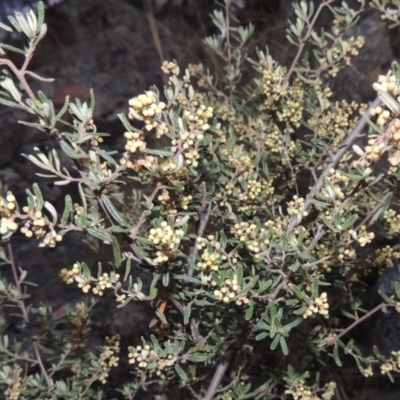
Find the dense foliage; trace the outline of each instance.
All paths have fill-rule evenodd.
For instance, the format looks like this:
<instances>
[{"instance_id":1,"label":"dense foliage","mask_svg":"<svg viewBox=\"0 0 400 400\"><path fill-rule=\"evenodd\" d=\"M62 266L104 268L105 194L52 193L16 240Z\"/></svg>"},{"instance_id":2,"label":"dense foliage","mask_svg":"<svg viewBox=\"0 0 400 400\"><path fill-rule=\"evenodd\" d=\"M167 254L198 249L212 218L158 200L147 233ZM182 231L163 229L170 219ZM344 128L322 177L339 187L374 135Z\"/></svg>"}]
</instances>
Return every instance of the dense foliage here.
<instances>
[{"instance_id":1,"label":"dense foliage","mask_svg":"<svg viewBox=\"0 0 400 400\"><path fill-rule=\"evenodd\" d=\"M183 399L333 399L338 385L351 396L358 379L384 373L391 378L400 371L400 352L382 356L377 347L370 351L351 336L355 327L378 311L394 306L400 313L400 286L396 283L397 297L384 295L381 304L369 311L365 295L368 280L396 264L400 251L386 239L399 237L400 227L397 197L392 195L400 178L400 71L397 64L374 85L378 97L370 106L335 99L330 86L341 68L352 63L367 38L348 35L366 7L376 8L389 21L398 25L399 4L382 0L360 1L359 10L331 7L332 0L322 0L316 8L306 0L294 5L296 18L287 31L287 40L298 48L290 67L279 66L266 49L257 51L257 59L249 59L245 48L254 28L240 26L231 12L232 0L226 0L211 16L218 33L205 39L205 45L224 62L223 76L216 76L201 65L190 65L182 72L174 60L161 65L169 83L161 93L155 87L129 100L129 116L119 115L126 132L124 153L104 149L108 134L98 132L93 116L95 98L88 104L67 99L61 111L41 92L35 94L27 79L45 79L27 69L34 50L46 32L43 7L39 2L38 13L16 13L2 29L19 31L28 41L23 50L2 43L0 50L1 77L0 103L36 115L36 123L20 121L54 138L55 147L24 155L37 167L40 175L79 193L79 203L67 194L63 211L44 199L39 184L28 190L23 205L11 191L4 190L0 202L3 268L11 268L14 281L0 280L0 297L3 310L18 310L27 330L33 314L49 327L53 313L48 307L32 308L25 286L26 271L16 266L13 256L13 235L22 234L46 247L61 246L71 232L80 232L94 249L97 242L112 247L113 258L109 263L95 264L82 258L59 274L66 284L79 286L89 301L76 304L64 318L66 322L56 336L48 329L45 343L37 336L27 344L3 334L0 341L0 387L7 399L134 399L139 389ZM103 345L94 349L85 333L90 329L93 303L110 292L122 308L130 302L147 302L155 312L140 342L122 346L119 336L105 337ZM111 371L120 368L130 369L130 379L110 395ZM333 20L330 30L318 30L316 23L323 8L330 8ZM11 51L24 54L25 62L18 68L6 54ZM338 372L344 366L354 372L350 381ZM134 181L135 190L126 190L128 181ZM1 321L5 333L7 314Z\"/></svg>"}]
</instances>

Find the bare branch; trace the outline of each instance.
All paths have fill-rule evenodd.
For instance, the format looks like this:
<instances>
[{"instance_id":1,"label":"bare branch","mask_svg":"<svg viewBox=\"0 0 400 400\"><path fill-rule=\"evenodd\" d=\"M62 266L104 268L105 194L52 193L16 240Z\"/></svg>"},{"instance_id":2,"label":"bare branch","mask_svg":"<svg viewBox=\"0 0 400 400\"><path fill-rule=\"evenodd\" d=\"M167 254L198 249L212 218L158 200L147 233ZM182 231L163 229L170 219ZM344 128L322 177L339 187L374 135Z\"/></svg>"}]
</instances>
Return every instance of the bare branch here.
<instances>
[{"instance_id":1,"label":"bare branch","mask_svg":"<svg viewBox=\"0 0 400 400\"><path fill-rule=\"evenodd\" d=\"M329 174L331 169L337 166L344 155L349 149L353 144L355 140L363 136L362 132L365 127L367 123L369 112L374 108L378 106L382 102L380 98L376 98L370 105L368 109L362 116L359 121L357 125L347 138L343 145L332 157L332 161L328 164L320 175L317 181L312 188L314 190L318 192L322 189L324 180ZM289 225L288 232L292 232L294 228L298 225L297 216L293 216L290 221ZM304 203L304 211L308 211L312 204L310 200L306 199Z\"/></svg>"}]
</instances>

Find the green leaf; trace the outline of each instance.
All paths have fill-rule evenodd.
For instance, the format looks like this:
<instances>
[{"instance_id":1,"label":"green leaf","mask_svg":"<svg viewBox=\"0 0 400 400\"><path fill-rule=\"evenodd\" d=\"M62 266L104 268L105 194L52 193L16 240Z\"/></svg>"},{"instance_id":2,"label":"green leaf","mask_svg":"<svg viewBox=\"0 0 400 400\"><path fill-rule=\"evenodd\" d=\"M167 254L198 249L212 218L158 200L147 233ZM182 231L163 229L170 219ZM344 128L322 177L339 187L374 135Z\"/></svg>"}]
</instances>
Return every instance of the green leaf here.
<instances>
[{"instance_id":1,"label":"green leaf","mask_svg":"<svg viewBox=\"0 0 400 400\"><path fill-rule=\"evenodd\" d=\"M103 158L111 165L112 165L116 166L117 164L114 158L107 152L99 148L96 149L96 150L99 155Z\"/></svg>"},{"instance_id":2,"label":"green leaf","mask_svg":"<svg viewBox=\"0 0 400 400\"><path fill-rule=\"evenodd\" d=\"M41 124L37 123L33 123L25 121L18 121L19 124L34 128L39 130L43 132L48 132L48 131L47 127Z\"/></svg>"},{"instance_id":3,"label":"green leaf","mask_svg":"<svg viewBox=\"0 0 400 400\"><path fill-rule=\"evenodd\" d=\"M185 307L184 312L183 319L184 325L187 325L189 321L191 314L191 303L190 303Z\"/></svg>"},{"instance_id":4,"label":"green leaf","mask_svg":"<svg viewBox=\"0 0 400 400\"><path fill-rule=\"evenodd\" d=\"M259 288L257 292L259 294L260 294L266 291L272 284L272 279L270 279L268 280L263 282L259 282Z\"/></svg>"},{"instance_id":5,"label":"green leaf","mask_svg":"<svg viewBox=\"0 0 400 400\"><path fill-rule=\"evenodd\" d=\"M62 149L65 154L69 157L73 159L79 159L88 158L88 155L85 153L75 151L65 140L63 140L59 142Z\"/></svg>"},{"instance_id":6,"label":"green leaf","mask_svg":"<svg viewBox=\"0 0 400 400\"><path fill-rule=\"evenodd\" d=\"M379 294L383 299L386 303L390 303L391 301L391 299L384 291L380 290L378 292Z\"/></svg>"},{"instance_id":7,"label":"green leaf","mask_svg":"<svg viewBox=\"0 0 400 400\"><path fill-rule=\"evenodd\" d=\"M83 262L80 264L82 271L83 275L88 278L91 277L91 272L87 264Z\"/></svg>"},{"instance_id":8,"label":"green leaf","mask_svg":"<svg viewBox=\"0 0 400 400\"><path fill-rule=\"evenodd\" d=\"M212 355L197 353L191 353L187 355L187 360L193 362L202 362L206 361L212 357Z\"/></svg>"},{"instance_id":9,"label":"green leaf","mask_svg":"<svg viewBox=\"0 0 400 400\"><path fill-rule=\"evenodd\" d=\"M0 47L10 51L25 55L26 53L26 51L13 46L2 43L1 42Z\"/></svg>"},{"instance_id":10,"label":"green leaf","mask_svg":"<svg viewBox=\"0 0 400 400\"><path fill-rule=\"evenodd\" d=\"M290 271L291 270L292 272L296 272L299 269L301 264L300 263L297 259L293 264L288 267Z\"/></svg>"},{"instance_id":11,"label":"green leaf","mask_svg":"<svg viewBox=\"0 0 400 400\"><path fill-rule=\"evenodd\" d=\"M84 214L88 213L87 212L87 204L86 199L83 188L81 183L79 183L78 186L78 191L82 202L82 206L84 210Z\"/></svg>"},{"instance_id":12,"label":"green leaf","mask_svg":"<svg viewBox=\"0 0 400 400\"><path fill-rule=\"evenodd\" d=\"M177 374L184 385L187 382L188 378L185 372L182 368L178 363L175 363L174 365L174 369Z\"/></svg>"},{"instance_id":13,"label":"green leaf","mask_svg":"<svg viewBox=\"0 0 400 400\"><path fill-rule=\"evenodd\" d=\"M44 21L44 5L42 1L39 1L37 4L37 13L38 11L37 20L37 25L39 29L42 25Z\"/></svg>"},{"instance_id":14,"label":"green leaf","mask_svg":"<svg viewBox=\"0 0 400 400\"><path fill-rule=\"evenodd\" d=\"M252 400L257 398L257 396L264 392L270 387L273 382L271 379L264 383L252 392L244 396L243 399L248 399Z\"/></svg>"},{"instance_id":15,"label":"green leaf","mask_svg":"<svg viewBox=\"0 0 400 400\"><path fill-rule=\"evenodd\" d=\"M115 222L123 226L127 226L128 224L119 212L115 207L110 198L103 194L102 193L101 198L102 202L107 211L108 211Z\"/></svg>"},{"instance_id":16,"label":"green leaf","mask_svg":"<svg viewBox=\"0 0 400 400\"><path fill-rule=\"evenodd\" d=\"M14 16L8 15L7 18L8 18L10 22L17 31L18 32L22 32L21 28L18 22Z\"/></svg>"},{"instance_id":17,"label":"green leaf","mask_svg":"<svg viewBox=\"0 0 400 400\"><path fill-rule=\"evenodd\" d=\"M337 230L333 225L331 222L325 215L321 214L320 215L320 216L323 222L328 228L329 229L333 232L336 232Z\"/></svg>"},{"instance_id":18,"label":"green leaf","mask_svg":"<svg viewBox=\"0 0 400 400\"><path fill-rule=\"evenodd\" d=\"M185 282L197 284L201 285L201 283L202 283L200 279L193 277L191 277L187 275L185 275L183 279Z\"/></svg>"},{"instance_id":19,"label":"green leaf","mask_svg":"<svg viewBox=\"0 0 400 400\"><path fill-rule=\"evenodd\" d=\"M122 114L118 114L118 116L124 126L127 131L132 132L136 132L139 130L137 129L131 125L125 115L125 114L120 113Z\"/></svg>"},{"instance_id":20,"label":"green leaf","mask_svg":"<svg viewBox=\"0 0 400 400\"><path fill-rule=\"evenodd\" d=\"M343 315L350 319L355 320L358 318L354 315L353 315L341 308L342 309L340 309Z\"/></svg>"},{"instance_id":21,"label":"green leaf","mask_svg":"<svg viewBox=\"0 0 400 400\"><path fill-rule=\"evenodd\" d=\"M308 299L306 295L297 287L299 286L293 285L291 287L292 290L300 300L306 300Z\"/></svg>"},{"instance_id":22,"label":"green leaf","mask_svg":"<svg viewBox=\"0 0 400 400\"><path fill-rule=\"evenodd\" d=\"M261 332L260 334L256 335L255 339L256 341L260 341L267 337L269 335L268 332Z\"/></svg>"},{"instance_id":23,"label":"green leaf","mask_svg":"<svg viewBox=\"0 0 400 400\"><path fill-rule=\"evenodd\" d=\"M62 118L64 114L65 114L68 109L69 103L69 96L66 96L64 104L62 108L55 117L54 120L54 122L56 122L61 118Z\"/></svg>"},{"instance_id":24,"label":"green leaf","mask_svg":"<svg viewBox=\"0 0 400 400\"><path fill-rule=\"evenodd\" d=\"M236 273L237 277L238 286L241 287L243 286L243 266L240 264L238 264L236 269Z\"/></svg>"},{"instance_id":25,"label":"green leaf","mask_svg":"<svg viewBox=\"0 0 400 400\"><path fill-rule=\"evenodd\" d=\"M247 309L245 314L245 318L248 322L253 317L254 311L254 303L253 299L250 299L250 301L248 309Z\"/></svg>"},{"instance_id":26,"label":"green leaf","mask_svg":"<svg viewBox=\"0 0 400 400\"><path fill-rule=\"evenodd\" d=\"M50 213L52 217L52 221L53 225L55 225L57 224L58 216L57 212L53 205L50 203L46 201L45 200L44 205L45 209Z\"/></svg>"},{"instance_id":27,"label":"green leaf","mask_svg":"<svg viewBox=\"0 0 400 400\"><path fill-rule=\"evenodd\" d=\"M113 251L114 263L116 267L120 267L121 263L122 263L121 252L119 244L117 238L113 235L109 235L111 236L112 244Z\"/></svg>"},{"instance_id":28,"label":"green leaf","mask_svg":"<svg viewBox=\"0 0 400 400\"><path fill-rule=\"evenodd\" d=\"M154 350L157 354L159 353L161 349L158 341L156 337L152 334L150 335L150 339L152 343Z\"/></svg>"},{"instance_id":29,"label":"green leaf","mask_svg":"<svg viewBox=\"0 0 400 400\"><path fill-rule=\"evenodd\" d=\"M13 29L7 25L5 24L0 22L0 28L9 32L13 32Z\"/></svg>"},{"instance_id":30,"label":"green leaf","mask_svg":"<svg viewBox=\"0 0 400 400\"><path fill-rule=\"evenodd\" d=\"M100 240L104 243L108 244L112 243L112 241L111 236L107 233L99 231L95 229L89 228L87 228L87 233L92 236Z\"/></svg>"},{"instance_id":31,"label":"green leaf","mask_svg":"<svg viewBox=\"0 0 400 400\"><path fill-rule=\"evenodd\" d=\"M284 326L283 327L283 331L284 329L285 333L289 333L292 329L301 324L304 320L303 318L297 318L288 324Z\"/></svg>"},{"instance_id":32,"label":"green leaf","mask_svg":"<svg viewBox=\"0 0 400 400\"><path fill-rule=\"evenodd\" d=\"M289 351L285 338L282 336L281 335L279 343L283 353L285 356L289 354Z\"/></svg>"},{"instance_id":33,"label":"green leaf","mask_svg":"<svg viewBox=\"0 0 400 400\"><path fill-rule=\"evenodd\" d=\"M358 220L359 216L356 214L355 214L351 216L342 224L341 225L341 230L345 231L353 227L354 223Z\"/></svg>"},{"instance_id":34,"label":"green leaf","mask_svg":"<svg viewBox=\"0 0 400 400\"><path fill-rule=\"evenodd\" d=\"M44 205L44 201L42 193L37 183L34 183L33 186L33 190L36 197L37 206L38 210L42 210L42 209Z\"/></svg>"},{"instance_id":35,"label":"green leaf","mask_svg":"<svg viewBox=\"0 0 400 400\"><path fill-rule=\"evenodd\" d=\"M209 306L213 306L216 304L213 302L209 302L205 300L194 299L193 302L194 304L199 306L202 307Z\"/></svg>"},{"instance_id":36,"label":"green leaf","mask_svg":"<svg viewBox=\"0 0 400 400\"><path fill-rule=\"evenodd\" d=\"M31 71L26 71L26 74L32 77L37 80L45 82L53 82L54 80L54 78L46 78L42 77L36 73L35 73Z\"/></svg>"},{"instance_id":37,"label":"green leaf","mask_svg":"<svg viewBox=\"0 0 400 400\"><path fill-rule=\"evenodd\" d=\"M168 325L168 320L167 322L166 317L164 313L158 308L157 308L155 312L156 315L160 321L161 321L162 325Z\"/></svg>"},{"instance_id":38,"label":"green leaf","mask_svg":"<svg viewBox=\"0 0 400 400\"><path fill-rule=\"evenodd\" d=\"M0 104L2 104L8 107L15 108L22 110L27 110L27 107L14 102L0 97Z\"/></svg>"},{"instance_id":39,"label":"green leaf","mask_svg":"<svg viewBox=\"0 0 400 400\"><path fill-rule=\"evenodd\" d=\"M160 278L160 275L158 274L156 275L154 275L150 286L149 295L151 299L153 299L157 297L158 292L157 285Z\"/></svg>"},{"instance_id":40,"label":"green leaf","mask_svg":"<svg viewBox=\"0 0 400 400\"><path fill-rule=\"evenodd\" d=\"M168 287L169 285L170 280L170 276L169 272L166 272L162 274L162 283L164 287Z\"/></svg>"},{"instance_id":41,"label":"green leaf","mask_svg":"<svg viewBox=\"0 0 400 400\"><path fill-rule=\"evenodd\" d=\"M385 357L380 353L378 348L375 344L373 347L373 352L375 357L379 360L383 362L386 361Z\"/></svg>"},{"instance_id":42,"label":"green leaf","mask_svg":"<svg viewBox=\"0 0 400 400\"><path fill-rule=\"evenodd\" d=\"M131 259L129 258L127 258L125 269L125 273L123 281L125 282L127 280L131 270Z\"/></svg>"},{"instance_id":43,"label":"green leaf","mask_svg":"<svg viewBox=\"0 0 400 400\"><path fill-rule=\"evenodd\" d=\"M400 282L395 282L394 285L395 292L398 299L399 298L400 300Z\"/></svg>"},{"instance_id":44,"label":"green leaf","mask_svg":"<svg viewBox=\"0 0 400 400\"><path fill-rule=\"evenodd\" d=\"M342 363L339 357L339 349L337 343L334 347L332 355L333 355L334 360L336 364L340 367L342 366Z\"/></svg>"},{"instance_id":45,"label":"green leaf","mask_svg":"<svg viewBox=\"0 0 400 400\"><path fill-rule=\"evenodd\" d=\"M95 100L94 92L92 88L90 90L90 104L89 108L93 111L94 111L96 103Z\"/></svg>"},{"instance_id":46,"label":"green leaf","mask_svg":"<svg viewBox=\"0 0 400 400\"><path fill-rule=\"evenodd\" d=\"M131 231L131 228L129 227L122 227L118 225L114 225L110 227L110 229L111 231L117 233L127 233Z\"/></svg>"},{"instance_id":47,"label":"green leaf","mask_svg":"<svg viewBox=\"0 0 400 400\"><path fill-rule=\"evenodd\" d=\"M250 281L244 286L241 292L242 293L246 293L253 289L257 283L259 278L258 276L253 276Z\"/></svg>"},{"instance_id":48,"label":"green leaf","mask_svg":"<svg viewBox=\"0 0 400 400\"><path fill-rule=\"evenodd\" d=\"M280 342L281 335L280 334L276 334L270 346L271 351L272 350L275 350Z\"/></svg>"},{"instance_id":49,"label":"green leaf","mask_svg":"<svg viewBox=\"0 0 400 400\"><path fill-rule=\"evenodd\" d=\"M165 150L154 149L150 149L146 148L142 150L142 151L147 154L159 156L164 157L171 157L175 154L173 152Z\"/></svg>"}]
</instances>

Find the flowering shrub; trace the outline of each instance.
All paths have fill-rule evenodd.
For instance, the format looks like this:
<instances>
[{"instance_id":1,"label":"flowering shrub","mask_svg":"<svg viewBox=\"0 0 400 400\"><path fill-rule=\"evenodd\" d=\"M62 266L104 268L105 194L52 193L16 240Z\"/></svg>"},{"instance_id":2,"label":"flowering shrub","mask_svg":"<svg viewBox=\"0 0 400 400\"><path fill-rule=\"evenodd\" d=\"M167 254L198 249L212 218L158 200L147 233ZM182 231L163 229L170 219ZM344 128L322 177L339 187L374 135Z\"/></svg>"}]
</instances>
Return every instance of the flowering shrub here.
<instances>
[{"instance_id":1,"label":"flowering shrub","mask_svg":"<svg viewBox=\"0 0 400 400\"><path fill-rule=\"evenodd\" d=\"M330 30L323 32L315 28L319 14L333 1L323 0L317 8L305 1L294 5L297 18L289 27L286 38L298 48L291 66L280 66L266 50L257 50L257 60L247 58L246 44L254 28L239 26L230 11L231 0L225 0L225 6L211 14L219 33L204 40L207 47L224 61L224 76L217 77L200 65L190 65L183 72L173 60L161 65L169 83L161 93L156 87L129 100L129 115L118 115L125 129L125 151L120 154L102 148L108 136L98 132L92 116L95 104L93 92L90 104L66 100L63 109L56 111L52 101L41 92L36 95L25 78L45 79L28 70L30 57L47 30L41 2L37 13L17 14L2 29L15 29L26 37L25 61L20 69L7 56L6 51L17 51L11 46L0 47L1 80L0 103L35 115L36 122L24 122L58 141L55 147L25 155L54 185L70 185L80 198L75 204L69 194L61 211L43 197L39 184L27 190L26 200L19 202L10 190L0 196L1 235L7 246L0 254L13 273L14 281L0 280L1 304L16 305L27 327L34 311L46 324L52 315L46 308L32 309L24 287L26 272L15 265L12 246L15 234L38 239L41 247L58 247L72 231L82 234L91 243L102 243L112 248L113 260L95 265L84 258L60 272L65 285L77 285L89 301L76 304L64 318L70 321L60 342L45 345L35 338L31 350L6 334L0 337L0 388L7 399L111 399L112 369L125 368L132 372L118 389L120 398L133 399L140 389L186 399L333 399L337 388L345 378L331 372L345 366L359 372L346 386L350 396L360 378L383 374L391 378L400 371L399 351L386 356L368 350L352 336L354 328L380 310L392 307L400 311L400 284L396 284L397 297L383 294L382 302L370 311L365 300L366 283L387 268L394 268L400 256L398 246L390 246L383 239L400 237L399 210L393 193L400 177L400 70L397 64L374 84L378 96L370 105L335 101L329 85L341 68L352 63L367 38L346 36L364 10L371 6L397 25L399 13L384 1L360 1L360 9L331 8L334 19ZM118 335L104 338L104 345L94 348L83 334L91 329L92 302L110 292L122 308L130 302L145 302L154 309L142 340L123 346ZM127 178L135 181L139 187L132 194L124 187ZM244 69L253 67L252 79L241 80ZM307 172L312 184L308 188L298 177ZM63 118L69 113L72 123Z\"/></svg>"}]
</instances>

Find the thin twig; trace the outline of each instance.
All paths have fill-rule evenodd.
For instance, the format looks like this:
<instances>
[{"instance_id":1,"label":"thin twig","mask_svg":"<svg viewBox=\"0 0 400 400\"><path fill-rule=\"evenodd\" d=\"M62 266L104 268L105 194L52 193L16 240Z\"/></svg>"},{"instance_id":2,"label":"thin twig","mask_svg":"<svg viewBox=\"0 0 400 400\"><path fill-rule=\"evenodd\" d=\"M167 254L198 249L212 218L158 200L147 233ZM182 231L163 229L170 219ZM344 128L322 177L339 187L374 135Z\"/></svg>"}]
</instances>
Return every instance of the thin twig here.
<instances>
[{"instance_id":1,"label":"thin twig","mask_svg":"<svg viewBox=\"0 0 400 400\"><path fill-rule=\"evenodd\" d=\"M12 245L11 241L9 241L7 247L8 247L9 259L11 266L13 276L16 287L19 294L22 295L22 291L21 284L19 279L16 265L14 257ZM23 301L21 301L20 304L24 319L27 322L29 322L29 318L27 310Z\"/></svg>"},{"instance_id":2,"label":"thin twig","mask_svg":"<svg viewBox=\"0 0 400 400\"><path fill-rule=\"evenodd\" d=\"M211 400L217 391L220 384L225 374L228 367L236 354L237 351L240 347L240 343L247 335L242 334L228 349L224 356L222 361L218 365L207 391L205 396L204 396L203 400ZM284 277L282 282L277 286L270 299L269 302L270 303L276 299L279 293L287 284L290 278L290 273ZM268 305L264 313L268 313Z\"/></svg>"},{"instance_id":3,"label":"thin twig","mask_svg":"<svg viewBox=\"0 0 400 400\"><path fill-rule=\"evenodd\" d=\"M387 199L392 193L390 192L388 193L387 193L377 205L373 208L357 226L355 229L357 231L371 219L380 209L384 206Z\"/></svg>"},{"instance_id":4,"label":"thin twig","mask_svg":"<svg viewBox=\"0 0 400 400\"><path fill-rule=\"evenodd\" d=\"M322 227L322 225L319 225L318 228L317 233L315 234L313 239L309 246L307 248L305 252L307 254L309 254L311 251L323 236L326 232L325 231Z\"/></svg>"},{"instance_id":5,"label":"thin twig","mask_svg":"<svg viewBox=\"0 0 400 400\"><path fill-rule=\"evenodd\" d=\"M256 397L256 400L258 400L271 393L271 391L278 385L276 384L278 383L274 382L266 389L262 392Z\"/></svg>"},{"instance_id":6,"label":"thin twig","mask_svg":"<svg viewBox=\"0 0 400 400\"><path fill-rule=\"evenodd\" d=\"M202 400L212 400L224 376L227 369L234 357L237 352L232 349L226 352L222 361L218 365L211 382L205 395Z\"/></svg>"},{"instance_id":7,"label":"thin twig","mask_svg":"<svg viewBox=\"0 0 400 400\"><path fill-rule=\"evenodd\" d=\"M329 174L331 169L337 166L344 155L349 149L353 144L355 140L363 136L362 132L366 125L367 124L368 116L371 110L372 109L378 106L381 102L380 98L376 98L370 105L368 109L362 116L359 121L357 125L347 138L343 145L332 157L332 161L328 164L320 175L317 181L312 188L315 192L320 192L323 186L324 180ZM293 216L289 223L288 232L292 232L294 228L298 225L297 216ZM308 211L312 204L310 200L306 199L304 203L304 211Z\"/></svg>"},{"instance_id":8,"label":"thin twig","mask_svg":"<svg viewBox=\"0 0 400 400\"><path fill-rule=\"evenodd\" d=\"M156 20L154 13L152 2L151 0L145 0L143 1L145 9L145 10L153 40L156 49L160 60L161 65L165 60L160 39L160 37ZM165 84L166 82L166 78L164 74L162 74L162 77L164 81Z\"/></svg>"},{"instance_id":9,"label":"thin twig","mask_svg":"<svg viewBox=\"0 0 400 400\"><path fill-rule=\"evenodd\" d=\"M12 272L17 290L20 296L22 296L22 289L20 280L18 276L12 245L11 240L8 243L8 250ZM44 377L49 388L53 386L52 380L48 374L46 369L43 363L39 350L38 343L34 339L32 343L36 357L36 361L39 365L42 373ZM29 322L29 315L23 299L18 301L18 303L23 314L24 319L26 324L30 323Z\"/></svg>"},{"instance_id":10,"label":"thin twig","mask_svg":"<svg viewBox=\"0 0 400 400\"><path fill-rule=\"evenodd\" d=\"M321 348L321 350L322 350L327 347L336 344L338 340L349 332L362 322L370 317L375 313L379 311L385 306L391 306L385 303L381 303L370 311L360 318L356 320L344 330L333 339Z\"/></svg>"},{"instance_id":11,"label":"thin twig","mask_svg":"<svg viewBox=\"0 0 400 400\"><path fill-rule=\"evenodd\" d=\"M78 400L81 400L85 398L86 397L84 397L86 393L90 388L95 381L97 380L100 375L100 372L97 372L90 378L85 388L81 394L79 395Z\"/></svg>"},{"instance_id":12,"label":"thin twig","mask_svg":"<svg viewBox=\"0 0 400 400\"><path fill-rule=\"evenodd\" d=\"M288 72L285 77L282 83L283 86L287 84L289 81L294 71L300 57L308 40L312 33L312 31L317 20L323 8L327 5L333 1L331 0L327 0L320 4L312 20L308 26L308 29L305 36L301 40L297 53L290 67Z\"/></svg>"},{"instance_id":13,"label":"thin twig","mask_svg":"<svg viewBox=\"0 0 400 400\"><path fill-rule=\"evenodd\" d=\"M192 385L188 384L187 387L191 393L194 398L194 399L198 400L201 400L201 398L194 390L191 386Z\"/></svg>"},{"instance_id":14,"label":"thin twig","mask_svg":"<svg viewBox=\"0 0 400 400\"><path fill-rule=\"evenodd\" d=\"M149 210L144 210L146 211L143 211L136 225L129 235L129 238L133 241L135 240L140 229L143 224L146 220L146 218L149 212ZM163 187L162 183L158 183L150 197L148 198L147 203L147 204L149 208L152 204L157 194Z\"/></svg>"},{"instance_id":15,"label":"thin twig","mask_svg":"<svg viewBox=\"0 0 400 400\"><path fill-rule=\"evenodd\" d=\"M19 70L13 62L9 59L4 58L0 58L0 65L5 65L9 67L23 86L28 95L33 102L36 102L36 97L33 92L25 78L25 70ZM8 57L6 52L1 48L0 49L0 56L3 57ZM32 52L35 51L33 47ZM33 110L29 112L33 113ZM23 103L21 104L26 107ZM26 67L24 63L25 69ZM29 52L30 48L28 51Z\"/></svg>"},{"instance_id":16,"label":"thin twig","mask_svg":"<svg viewBox=\"0 0 400 400\"><path fill-rule=\"evenodd\" d=\"M34 39L31 39L29 42L29 46L27 51L25 55L25 59L23 65L20 70L21 72L21 73L25 74L25 72L33 56L34 51L36 46L34 44Z\"/></svg>"},{"instance_id":17,"label":"thin twig","mask_svg":"<svg viewBox=\"0 0 400 400\"><path fill-rule=\"evenodd\" d=\"M197 236L190 255L190 260L194 263L196 259L198 252L198 243L199 239L203 237L206 228L208 223L211 212L211 208L212 204L210 200L207 207L207 194L206 185L204 181L202 184L202 189L203 195L202 204L200 208L199 213L200 224L197 232ZM193 268L189 267L187 273L188 276L191 277L193 276ZM208 208L206 212L206 207Z\"/></svg>"}]
</instances>

